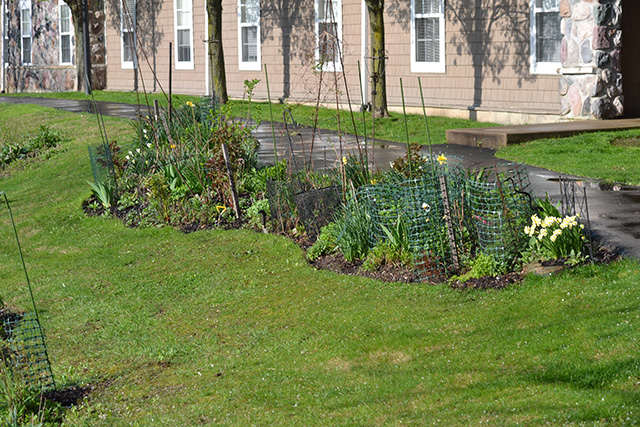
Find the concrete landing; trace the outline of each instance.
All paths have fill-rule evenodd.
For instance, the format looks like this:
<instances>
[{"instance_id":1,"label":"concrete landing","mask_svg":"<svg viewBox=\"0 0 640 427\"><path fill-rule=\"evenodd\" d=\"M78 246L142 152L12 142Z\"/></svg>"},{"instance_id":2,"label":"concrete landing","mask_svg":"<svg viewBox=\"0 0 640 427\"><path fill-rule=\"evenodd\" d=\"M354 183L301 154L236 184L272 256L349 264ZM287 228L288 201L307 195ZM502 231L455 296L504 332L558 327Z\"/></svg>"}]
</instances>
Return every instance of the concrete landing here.
<instances>
[{"instance_id":1,"label":"concrete landing","mask_svg":"<svg viewBox=\"0 0 640 427\"><path fill-rule=\"evenodd\" d=\"M448 144L466 145L468 146L497 149L511 144L538 139L548 138L565 137L582 133L631 129L640 129L640 119L620 119L616 120L592 120L516 126L507 126L464 129L453 129L445 131Z\"/></svg>"}]
</instances>

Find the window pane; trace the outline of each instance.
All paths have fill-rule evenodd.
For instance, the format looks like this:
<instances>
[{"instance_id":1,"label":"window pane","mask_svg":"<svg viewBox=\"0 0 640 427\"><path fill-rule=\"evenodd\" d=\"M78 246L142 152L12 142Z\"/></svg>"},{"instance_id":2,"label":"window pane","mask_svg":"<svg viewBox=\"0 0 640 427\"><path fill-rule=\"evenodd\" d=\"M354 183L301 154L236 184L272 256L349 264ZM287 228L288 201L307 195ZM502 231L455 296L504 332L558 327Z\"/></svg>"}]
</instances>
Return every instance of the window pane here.
<instances>
[{"instance_id":1,"label":"window pane","mask_svg":"<svg viewBox=\"0 0 640 427\"><path fill-rule=\"evenodd\" d=\"M136 19L135 2L134 0L123 0L123 8L122 13L123 11L122 17L123 21L122 26L124 30L132 31L135 26Z\"/></svg>"},{"instance_id":2,"label":"window pane","mask_svg":"<svg viewBox=\"0 0 640 427\"><path fill-rule=\"evenodd\" d=\"M416 62L439 62L439 51L440 47L439 34L439 18L418 18L415 25L416 31Z\"/></svg>"},{"instance_id":3,"label":"window pane","mask_svg":"<svg viewBox=\"0 0 640 427\"><path fill-rule=\"evenodd\" d=\"M318 4L318 17L321 21L322 20L326 19L327 14L326 11L327 13L326 7L327 9L328 5L325 1L326 0L317 0Z\"/></svg>"},{"instance_id":4,"label":"window pane","mask_svg":"<svg viewBox=\"0 0 640 427\"><path fill-rule=\"evenodd\" d=\"M23 37L22 40L22 62L23 64L27 64L31 63L31 38L29 37Z\"/></svg>"},{"instance_id":5,"label":"window pane","mask_svg":"<svg viewBox=\"0 0 640 427\"><path fill-rule=\"evenodd\" d=\"M241 18L241 23L250 23L257 24L259 17L259 7L258 0L240 0Z\"/></svg>"},{"instance_id":6,"label":"window pane","mask_svg":"<svg viewBox=\"0 0 640 427\"><path fill-rule=\"evenodd\" d=\"M536 58L538 62L560 62L560 49L562 37L560 30L560 17L558 12L546 12L536 14L537 40L537 49Z\"/></svg>"},{"instance_id":7,"label":"window pane","mask_svg":"<svg viewBox=\"0 0 640 427\"><path fill-rule=\"evenodd\" d=\"M536 7L539 8L546 10L558 9L560 0L536 0Z\"/></svg>"},{"instance_id":8,"label":"window pane","mask_svg":"<svg viewBox=\"0 0 640 427\"><path fill-rule=\"evenodd\" d=\"M190 51L190 30L187 29L183 30L177 30L178 42L178 62L188 62L191 60Z\"/></svg>"},{"instance_id":9,"label":"window pane","mask_svg":"<svg viewBox=\"0 0 640 427\"><path fill-rule=\"evenodd\" d=\"M242 62L257 62L257 27L242 27Z\"/></svg>"},{"instance_id":10,"label":"window pane","mask_svg":"<svg viewBox=\"0 0 640 427\"><path fill-rule=\"evenodd\" d=\"M128 62L133 62L133 33L129 32L125 32L122 34L123 42L123 61Z\"/></svg>"},{"instance_id":11,"label":"window pane","mask_svg":"<svg viewBox=\"0 0 640 427\"><path fill-rule=\"evenodd\" d=\"M338 57L337 40L338 35L337 32L337 24L329 22L330 23L319 23L319 47L320 61L326 63L336 62Z\"/></svg>"},{"instance_id":12,"label":"window pane","mask_svg":"<svg viewBox=\"0 0 640 427\"><path fill-rule=\"evenodd\" d=\"M440 0L415 0L415 15L426 14L431 14L440 13Z\"/></svg>"},{"instance_id":13,"label":"window pane","mask_svg":"<svg viewBox=\"0 0 640 427\"><path fill-rule=\"evenodd\" d=\"M21 12L21 34L24 36L30 36L31 34L31 10L29 9L22 9Z\"/></svg>"},{"instance_id":14,"label":"window pane","mask_svg":"<svg viewBox=\"0 0 640 427\"><path fill-rule=\"evenodd\" d=\"M70 63L71 61L71 48L70 35L62 35L61 38L61 61L64 63Z\"/></svg>"},{"instance_id":15,"label":"window pane","mask_svg":"<svg viewBox=\"0 0 640 427\"><path fill-rule=\"evenodd\" d=\"M66 33L70 31L70 10L68 6L66 5L61 5L60 10L60 23L61 27L60 29L61 33Z\"/></svg>"}]
</instances>

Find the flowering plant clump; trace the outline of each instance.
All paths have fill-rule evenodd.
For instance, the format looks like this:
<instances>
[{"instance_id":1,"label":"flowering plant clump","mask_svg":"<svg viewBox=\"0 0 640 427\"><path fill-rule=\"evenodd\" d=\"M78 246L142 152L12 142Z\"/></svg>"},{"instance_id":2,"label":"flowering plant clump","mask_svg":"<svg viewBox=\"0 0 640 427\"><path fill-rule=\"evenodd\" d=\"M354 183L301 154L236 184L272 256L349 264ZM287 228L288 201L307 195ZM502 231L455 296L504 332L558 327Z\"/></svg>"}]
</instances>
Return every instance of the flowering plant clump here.
<instances>
[{"instance_id":1,"label":"flowering plant clump","mask_svg":"<svg viewBox=\"0 0 640 427\"><path fill-rule=\"evenodd\" d=\"M546 259L551 259L572 258L581 257L584 241L584 225L579 223L579 215L561 217L559 216L547 216L542 219L535 213L531 218L531 225L524 227L524 233L530 237L529 245L532 252Z\"/></svg>"}]
</instances>

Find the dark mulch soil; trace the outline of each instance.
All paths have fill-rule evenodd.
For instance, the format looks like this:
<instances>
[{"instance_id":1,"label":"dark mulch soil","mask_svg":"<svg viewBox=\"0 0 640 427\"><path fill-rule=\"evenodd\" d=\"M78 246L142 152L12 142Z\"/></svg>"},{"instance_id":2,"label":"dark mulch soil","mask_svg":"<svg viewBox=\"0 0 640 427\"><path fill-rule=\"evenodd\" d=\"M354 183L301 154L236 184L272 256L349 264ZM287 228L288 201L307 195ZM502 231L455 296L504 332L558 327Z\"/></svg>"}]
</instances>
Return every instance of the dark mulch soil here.
<instances>
[{"instance_id":1,"label":"dark mulch soil","mask_svg":"<svg viewBox=\"0 0 640 427\"><path fill-rule=\"evenodd\" d=\"M95 387L91 385L81 387L77 386L73 387L69 387L61 390L57 390L46 392L43 396L48 400L59 403L61 406L66 408L80 404L91 392Z\"/></svg>"},{"instance_id":2,"label":"dark mulch soil","mask_svg":"<svg viewBox=\"0 0 640 427\"><path fill-rule=\"evenodd\" d=\"M311 263L314 267L348 275L357 275L376 279L387 282L393 282L408 283L416 281L415 273L412 268L402 266L386 265L380 266L377 270L369 271L361 269L362 261L348 262L341 253L334 254L322 256Z\"/></svg>"}]
</instances>

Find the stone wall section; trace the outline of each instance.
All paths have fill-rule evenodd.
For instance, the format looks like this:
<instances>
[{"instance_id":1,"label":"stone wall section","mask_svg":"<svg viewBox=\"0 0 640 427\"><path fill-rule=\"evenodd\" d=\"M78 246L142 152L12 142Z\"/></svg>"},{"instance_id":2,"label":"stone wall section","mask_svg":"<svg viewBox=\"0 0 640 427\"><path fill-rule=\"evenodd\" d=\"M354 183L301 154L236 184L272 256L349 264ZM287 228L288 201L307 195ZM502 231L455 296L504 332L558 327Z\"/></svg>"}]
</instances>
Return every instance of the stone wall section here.
<instances>
[{"instance_id":1,"label":"stone wall section","mask_svg":"<svg viewBox=\"0 0 640 427\"><path fill-rule=\"evenodd\" d=\"M58 7L56 1L32 1L32 53L30 65L21 65L21 45L19 1L12 1L6 3L7 11L7 30L9 42L7 48L7 58L8 64L6 69L5 86L7 92L27 92L68 91L76 89L76 72L75 67L67 65L59 65Z\"/></svg>"},{"instance_id":2,"label":"stone wall section","mask_svg":"<svg viewBox=\"0 0 640 427\"><path fill-rule=\"evenodd\" d=\"M622 0L560 0L563 38L561 52L562 67L559 88L561 99L561 112L564 118L590 118L607 119L621 117L624 112L624 101L622 87L621 60L622 34L621 26L622 8Z\"/></svg>"}]
</instances>

